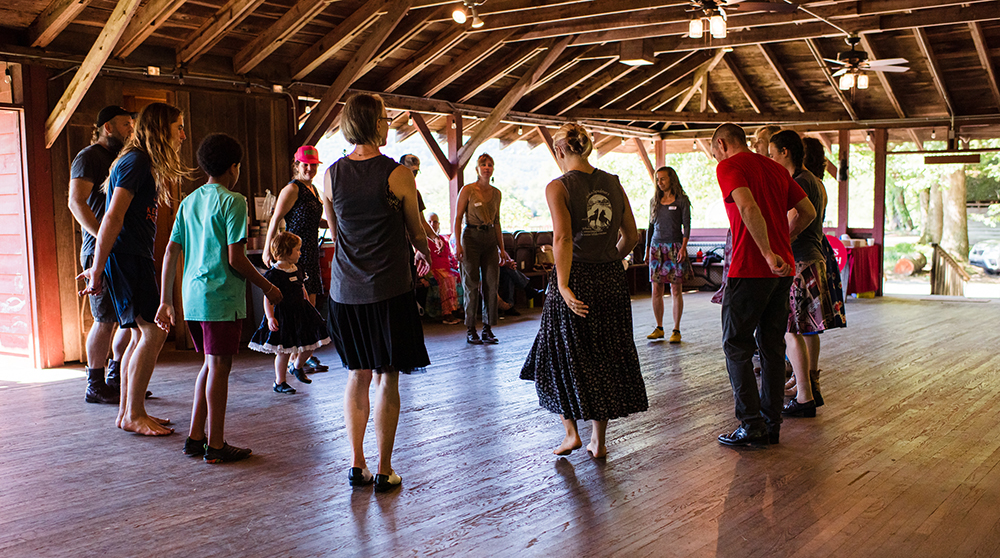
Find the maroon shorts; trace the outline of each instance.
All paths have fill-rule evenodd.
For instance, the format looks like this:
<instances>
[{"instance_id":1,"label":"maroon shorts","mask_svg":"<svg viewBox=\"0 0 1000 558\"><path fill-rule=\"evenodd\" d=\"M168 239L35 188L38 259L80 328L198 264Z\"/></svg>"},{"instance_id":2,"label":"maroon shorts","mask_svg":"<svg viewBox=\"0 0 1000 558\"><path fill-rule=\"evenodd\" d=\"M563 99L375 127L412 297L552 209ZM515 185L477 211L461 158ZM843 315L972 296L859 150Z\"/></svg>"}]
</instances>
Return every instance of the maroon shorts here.
<instances>
[{"instance_id":1,"label":"maroon shorts","mask_svg":"<svg viewBox=\"0 0 1000 558\"><path fill-rule=\"evenodd\" d=\"M241 338L243 319L238 319L233 321L186 321L189 332L195 346L196 351L205 354L221 356L230 356L238 353Z\"/></svg>"}]
</instances>

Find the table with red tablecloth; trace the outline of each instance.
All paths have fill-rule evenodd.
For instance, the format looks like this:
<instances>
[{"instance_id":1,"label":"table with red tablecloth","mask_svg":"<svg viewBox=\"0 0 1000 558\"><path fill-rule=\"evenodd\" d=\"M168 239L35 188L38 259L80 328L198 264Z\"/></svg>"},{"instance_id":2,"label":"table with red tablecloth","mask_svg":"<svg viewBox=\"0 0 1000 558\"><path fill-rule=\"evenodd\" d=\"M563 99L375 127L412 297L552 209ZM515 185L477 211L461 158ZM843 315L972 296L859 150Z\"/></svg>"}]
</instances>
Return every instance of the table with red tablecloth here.
<instances>
[{"instance_id":1,"label":"table with red tablecloth","mask_svg":"<svg viewBox=\"0 0 1000 558\"><path fill-rule=\"evenodd\" d=\"M868 246L861 246L846 248L840 240L833 236L826 235L833 249L841 271L842 283L845 288L844 297L851 294L881 291L881 246L876 244Z\"/></svg>"}]
</instances>

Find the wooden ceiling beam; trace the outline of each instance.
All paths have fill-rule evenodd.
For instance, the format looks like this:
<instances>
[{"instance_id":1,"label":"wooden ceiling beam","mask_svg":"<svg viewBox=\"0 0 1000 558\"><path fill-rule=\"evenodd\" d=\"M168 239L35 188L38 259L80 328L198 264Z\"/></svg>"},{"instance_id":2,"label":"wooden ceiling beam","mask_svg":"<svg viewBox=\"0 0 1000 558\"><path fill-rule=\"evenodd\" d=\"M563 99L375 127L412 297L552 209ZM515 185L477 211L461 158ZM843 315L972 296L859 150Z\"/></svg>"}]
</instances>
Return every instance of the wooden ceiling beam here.
<instances>
[{"instance_id":1,"label":"wooden ceiling beam","mask_svg":"<svg viewBox=\"0 0 1000 558\"><path fill-rule=\"evenodd\" d=\"M91 0L52 0L47 6L34 20L29 26L27 32L27 42L32 47L42 48L46 47L90 4Z\"/></svg>"},{"instance_id":2,"label":"wooden ceiling beam","mask_svg":"<svg viewBox=\"0 0 1000 558\"><path fill-rule=\"evenodd\" d=\"M738 88L750 104L752 109L758 113L762 112L762 103L747 81L745 77L733 59L732 53L725 53L722 58L722 62L734 77Z\"/></svg>"},{"instance_id":3,"label":"wooden ceiling beam","mask_svg":"<svg viewBox=\"0 0 1000 558\"><path fill-rule=\"evenodd\" d=\"M704 82L707 76L724 58L726 53L725 49L717 49L712 59L704 64L697 70L693 79L691 87L686 91L675 107L674 112L681 112L687 105Z\"/></svg>"},{"instance_id":4,"label":"wooden ceiling beam","mask_svg":"<svg viewBox=\"0 0 1000 558\"><path fill-rule=\"evenodd\" d=\"M836 121L841 114L824 112L800 113L765 113L743 112L677 112L673 110L648 111L642 110L587 109L575 109L567 114L568 118L578 120L602 120L714 124L730 122L749 125L778 124L786 123Z\"/></svg>"},{"instance_id":5,"label":"wooden ceiling beam","mask_svg":"<svg viewBox=\"0 0 1000 558\"><path fill-rule=\"evenodd\" d=\"M531 69L522 76L515 86L511 88L487 118L482 122L466 143L460 150L458 164L459 168L464 168L471 158L475 150L487 139L494 128L506 115L531 85L540 79L549 68L562 54L573 37L568 37L561 40L549 42L545 53L534 65Z\"/></svg>"},{"instance_id":6,"label":"wooden ceiling beam","mask_svg":"<svg viewBox=\"0 0 1000 558\"><path fill-rule=\"evenodd\" d=\"M466 35L465 29L460 26L454 26L442 33L407 60L390 71L384 79L380 80L386 92L394 91L427 67L442 55L462 41Z\"/></svg>"},{"instance_id":7,"label":"wooden ceiling beam","mask_svg":"<svg viewBox=\"0 0 1000 558\"><path fill-rule=\"evenodd\" d=\"M394 54L430 26L439 15L445 13L446 8L442 7L437 10L424 11L422 15L414 15L412 9L393 30L378 52L365 66L362 75L372 70L386 60L394 56Z\"/></svg>"},{"instance_id":8,"label":"wooden ceiling beam","mask_svg":"<svg viewBox=\"0 0 1000 558\"><path fill-rule=\"evenodd\" d=\"M969 27L981 64L986 72L990 89L999 110L1000 108L1000 87L998 87L998 79L982 27L979 22L970 22Z\"/></svg>"},{"instance_id":9,"label":"wooden ceiling beam","mask_svg":"<svg viewBox=\"0 0 1000 558\"><path fill-rule=\"evenodd\" d=\"M924 150L923 143L921 139L914 129L910 128L907 129L907 133L916 146L917 150L922 151Z\"/></svg>"},{"instance_id":10,"label":"wooden ceiling beam","mask_svg":"<svg viewBox=\"0 0 1000 558\"><path fill-rule=\"evenodd\" d=\"M697 74L698 70L703 67L714 59L713 52L705 50L687 57L672 68L648 88L644 92L643 98L637 102L627 103L620 103L613 107L607 107L653 111L661 109L678 96L686 92L690 85L681 81L693 74Z\"/></svg>"},{"instance_id":11,"label":"wooden ceiling beam","mask_svg":"<svg viewBox=\"0 0 1000 558\"><path fill-rule=\"evenodd\" d=\"M485 24L479 31L492 31L509 27L526 28L548 24L595 18L605 18L619 14L641 13L649 10L664 7L664 0L594 0L587 2L572 4L546 5L536 5L533 9L492 13L488 10L490 3L478 10ZM684 14L683 9L674 2L675 9L670 10L679 17ZM496 5L502 9L502 3Z\"/></svg>"},{"instance_id":12,"label":"wooden ceiling beam","mask_svg":"<svg viewBox=\"0 0 1000 558\"><path fill-rule=\"evenodd\" d=\"M779 82L788 94L798 110L801 112L806 112L802 98L797 89L792 85L792 81L786 70L782 64L778 63L773 48L761 42L758 46L761 53L778 78Z\"/></svg>"},{"instance_id":13,"label":"wooden ceiling beam","mask_svg":"<svg viewBox=\"0 0 1000 558\"><path fill-rule=\"evenodd\" d=\"M943 76L943 73L935 56L927 34L925 30L921 28L915 28L913 32L922 53L927 60L931 74L932 79L937 90L947 109L947 113L951 116L955 115L954 107Z\"/></svg>"},{"instance_id":14,"label":"wooden ceiling beam","mask_svg":"<svg viewBox=\"0 0 1000 558\"><path fill-rule=\"evenodd\" d=\"M438 71L427 79L423 89L419 91L420 95L426 97L432 96L461 76L488 57L492 55L496 50L503 46L505 40L513 34L514 30L502 30L483 36L480 41L446 64Z\"/></svg>"},{"instance_id":15,"label":"wooden ceiling beam","mask_svg":"<svg viewBox=\"0 0 1000 558\"><path fill-rule=\"evenodd\" d=\"M186 0L152 0L141 8L129 23L122 38L116 46L112 55L117 58L124 58L128 56L159 28L184 4Z\"/></svg>"},{"instance_id":16,"label":"wooden ceiling beam","mask_svg":"<svg viewBox=\"0 0 1000 558\"><path fill-rule=\"evenodd\" d=\"M617 63L612 59L593 61L585 61L577 65L574 71L564 75L558 80L543 89L539 89L531 95L519 102L523 111L535 112L565 94L574 90L610 65Z\"/></svg>"},{"instance_id":17,"label":"wooden ceiling beam","mask_svg":"<svg viewBox=\"0 0 1000 558\"><path fill-rule=\"evenodd\" d=\"M384 13L389 0L368 0L365 4L353 12L324 37L304 51L291 65L291 79L295 81L303 79L341 49L359 36Z\"/></svg>"},{"instance_id":18,"label":"wooden ceiling beam","mask_svg":"<svg viewBox=\"0 0 1000 558\"><path fill-rule=\"evenodd\" d=\"M814 40L810 39L806 39L806 43L816 62L821 68L836 96L852 119L854 121L858 120L858 115L847 97L840 89L837 81L833 76L818 46Z\"/></svg>"},{"instance_id":19,"label":"wooden ceiling beam","mask_svg":"<svg viewBox=\"0 0 1000 558\"><path fill-rule=\"evenodd\" d=\"M366 65L386 39L391 31L405 15L410 6L411 0L393 0L387 7L387 12L372 27L372 31L348 63L339 73L337 78L326 91L311 112L309 117L296 135L293 145L315 144L330 126L338 113L335 109L350 85L363 74Z\"/></svg>"},{"instance_id":20,"label":"wooden ceiling beam","mask_svg":"<svg viewBox=\"0 0 1000 558\"><path fill-rule=\"evenodd\" d=\"M580 88L570 91L570 98L566 99L549 109L558 115L561 115L613 84L625 77L638 68L637 66L632 66L621 64L613 64Z\"/></svg>"},{"instance_id":21,"label":"wooden ceiling beam","mask_svg":"<svg viewBox=\"0 0 1000 558\"><path fill-rule=\"evenodd\" d=\"M877 77L890 102L897 114L901 118L906 118L906 114L896 95L892 86L885 72L876 72ZM881 58L866 34L860 36L862 47L869 55L873 59L877 60Z\"/></svg>"},{"instance_id":22,"label":"wooden ceiling beam","mask_svg":"<svg viewBox=\"0 0 1000 558\"><path fill-rule=\"evenodd\" d=\"M646 169L651 181L655 182L655 169L644 144L642 139L637 137L632 137L632 141L637 151L638 156Z\"/></svg>"},{"instance_id":23,"label":"wooden ceiling beam","mask_svg":"<svg viewBox=\"0 0 1000 558\"><path fill-rule=\"evenodd\" d=\"M494 62L479 72L473 72L478 76L464 90L458 94L458 102L465 102L474 97L535 56L543 46L539 42L516 45L510 52L501 56Z\"/></svg>"},{"instance_id":24,"label":"wooden ceiling beam","mask_svg":"<svg viewBox=\"0 0 1000 558\"><path fill-rule=\"evenodd\" d=\"M604 108L617 108L630 109L635 108L655 95L664 88L672 84L689 73L695 71L700 64L709 59L710 55L707 50L701 52L672 54L660 58L654 66L643 67L622 87L609 90L603 95L595 100L595 105Z\"/></svg>"},{"instance_id":25,"label":"wooden ceiling beam","mask_svg":"<svg viewBox=\"0 0 1000 558\"><path fill-rule=\"evenodd\" d=\"M441 169L449 179L454 177L455 173L455 167L441 148L421 114L416 112L408 112L415 126Z\"/></svg>"},{"instance_id":26,"label":"wooden ceiling beam","mask_svg":"<svg viewBox=\"0 0 1000 558\"><path fill-rule=\"evenodd\" d=\"M247 17L258 7L263 4L264 0L230 0L202 24L199 29L189 35L176 50L176 58L177 64L182 66L195 62L204 54L216 45L222 38Z\"/></svg>"},{"instance_id":27,"label":"wooden ceiling beam","mask_svg":"<svg viewBox=\"0 0 1000 558\"><path fill-rule=\"evenodd\" d=\"M77 108L109 57L115 44L119 41L128 23L138 8L141 0L119 0L104 26L101 32L45 122L45 137L46 149L51 148Z\"/></svg>"},{"instance_id":28,"label":"wooden ceiling beam","mask_svg":"<svg viewBox=\"0 0 1000 558\"><path fill-rule=\"evenodd\" d=\"M245 74L258 65L290 38L296 34L329 6L333 0L299 0L272 25L237 53L233 58L234 73L239 74Z\"/></svg>"},{"instance_id":29,"label":"wooden ceiling beam","mask_svg":"<svg viewBox=\"0 0 1000 558\"><path fill-rule=\"evenodd\" d=\"M537 132L542 138L548 150L554 161L558 163L554 149L554 143L553 138L551 134L547 128L543 126L537 126L536 128Z\"/></svg>"}]
</instances>

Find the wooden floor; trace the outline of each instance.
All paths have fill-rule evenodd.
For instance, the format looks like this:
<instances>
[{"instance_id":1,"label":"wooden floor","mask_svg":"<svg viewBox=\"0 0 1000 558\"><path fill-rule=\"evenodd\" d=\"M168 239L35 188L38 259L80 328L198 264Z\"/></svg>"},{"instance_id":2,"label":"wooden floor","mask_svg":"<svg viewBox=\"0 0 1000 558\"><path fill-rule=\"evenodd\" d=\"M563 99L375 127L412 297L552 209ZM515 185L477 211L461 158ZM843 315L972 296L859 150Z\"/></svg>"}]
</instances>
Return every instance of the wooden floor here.
<instances>
[{"instance_id":1,"label":"wooden floor","mask_svg":"<svg viewBox=\"0 0 1000 558\"><path fill-rule=\"evenodd\" d=\"M394 461L405 487L386 496L349 488L346 479L348 461L341 406L345 375L339 368L317 376L294 397L271 393L271 359L247 351L239 356L232 379L226 434L230 442L254 448L250 461L211 466L182 455L183 433L160 439L141 438L112 428L114 408L83 403L83 380L0 385L0 557L233 556L500 556L891 557L1000 556L1000 334L1000 302L905 299L849 300L849 329L824 334L821 365L826 402L816 419L787 419L777 448L740 450L719 446L715 437L736 427L721 349L719 309L703 292L685 296L684 342L679 347L644 339L652 325L648 296L634 299L635 335L650 401L650 411L610 423L608 460L592 460L584 451L559 459L549 453L562 437L558 418L539 408L532 384L516 378L537 329L538 309L500 323L498 346L467 346L461 326L426 326L432 364L427 373L401 379L403 410ZM165 352L152 381L151 413L173 419L181 433L186 430L198 357L192 353ZM373 432L369 430L370 463L375 464ZM325 362L340 361L332 350L324 350Z\"/></svg>"}]
</instances>

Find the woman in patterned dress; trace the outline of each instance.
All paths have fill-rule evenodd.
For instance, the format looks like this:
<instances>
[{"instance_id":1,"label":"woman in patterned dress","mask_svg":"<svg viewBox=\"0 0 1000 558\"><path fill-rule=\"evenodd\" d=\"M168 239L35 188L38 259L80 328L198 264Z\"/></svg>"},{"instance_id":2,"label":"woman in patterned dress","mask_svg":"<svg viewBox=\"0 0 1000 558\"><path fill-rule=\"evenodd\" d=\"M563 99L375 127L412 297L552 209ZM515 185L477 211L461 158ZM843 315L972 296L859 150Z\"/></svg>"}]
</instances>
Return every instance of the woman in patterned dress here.
<instances>
[{"instance_id":1,"label":"woman in patterned dress","mask_svg":"<svg viewBox=\"0 0 1000 558\"><path fill-rule=\"evenodd\" d=\"M648 409L648 402L633 338L631 303L625 280L623 261L638 241L638 234L629 201L617 177L595 168L586 160L594 147L589 135L580 125L566 124L553 137L555 158L564 174L546 186L546 196L553 220L553 246L555 265L550 281L550 289L557 288L560 296L546 296L540 328L520 375L522 379L534 381L541 406L560 415L565 431L564 440L552 453L566 455L582 446L576 420L590 420L592 424L591 440L586 449L594 458L606 457L605 431L609 420Z\"/></svg>"},{"instance_id":2,"label":"woman in patterned dress","mask_svg":"<svg viewBox=\"0 0 1000 558\"><path fill-rule=\"evenodd\" d=\"M666 284L670 284L672 306L673 328L669 343L681 343L680 322L683 311L683 282L690 279L693 274L687 255L687 246L691 230L690 202L681 185L675 170L670 167L662 167L655 172L655 191L650 203L650 222L647 232L647 243L646 247L650 281L652 286L652 306L656 327L647 339L660 339L665 336L662 324L664 308L663 298Z\"/></svg>"}]
</instances>

